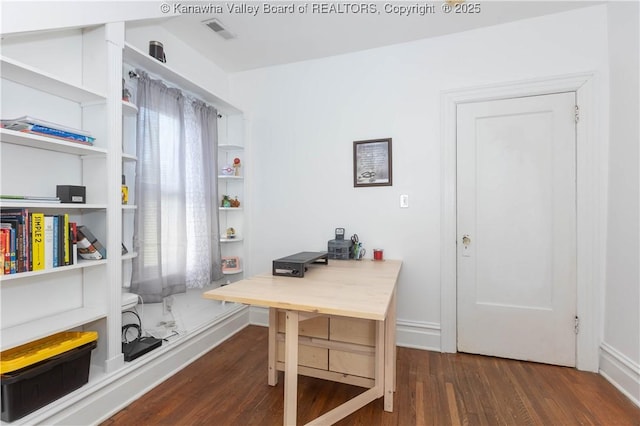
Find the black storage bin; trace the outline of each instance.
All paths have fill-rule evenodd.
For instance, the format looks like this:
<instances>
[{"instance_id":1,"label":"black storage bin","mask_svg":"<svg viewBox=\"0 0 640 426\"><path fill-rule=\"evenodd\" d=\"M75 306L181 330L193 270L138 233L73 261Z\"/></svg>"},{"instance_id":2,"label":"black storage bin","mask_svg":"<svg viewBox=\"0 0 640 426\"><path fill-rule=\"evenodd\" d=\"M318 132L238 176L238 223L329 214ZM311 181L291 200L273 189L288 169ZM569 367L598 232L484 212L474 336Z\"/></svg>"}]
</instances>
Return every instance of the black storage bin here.
<instances>
[{"instance_id":1,"label":"black storage bin","mask_svg":"<svg viewBox=\"0 0 640 426\"><path fill-rule=\"evenodd\" d=\"M328 241L328 259L334 259L347 260L351 258L351 254L353 243L351 240L338 240L334 239Z\"/></svg>"},{"instance_id":2,"label":"black storage bin","mask_svg":"<svg viewBox=\"0 0 640 426\"><path fill-rule=\"evenodd\" d=\"M81 387L88 382L91 352L97 345L96 340L24 368L1 375L2 398L1 407L1 420L7 422L11 422L24 416Z\"/></svg>"}]
</instances>

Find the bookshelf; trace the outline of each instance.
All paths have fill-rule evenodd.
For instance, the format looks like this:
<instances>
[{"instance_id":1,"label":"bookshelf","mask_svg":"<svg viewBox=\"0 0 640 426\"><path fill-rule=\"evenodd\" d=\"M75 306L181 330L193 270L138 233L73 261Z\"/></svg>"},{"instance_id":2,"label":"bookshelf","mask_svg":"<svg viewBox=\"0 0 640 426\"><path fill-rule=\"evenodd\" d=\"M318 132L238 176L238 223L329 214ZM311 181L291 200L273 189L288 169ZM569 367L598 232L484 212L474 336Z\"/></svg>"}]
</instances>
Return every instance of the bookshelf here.
<instances>
[{"instance_id":1,"label":"bookshelf","mask_svg":"<svg viewBox=\"0 0 640 426\"><path fill-rule=\"evenodd\" d=\"M106 155L107 150L97 147L79 144L79 143L65 141L38 135L4 129L0 129L0 135L2 143L18 145L48 151L53 151L63 153L78 155Z\"/></svg>"},{"instance_id":2,"label":"bookshelf","mask_svg":"<svg viewBox=\"0 0 640 426\"><path fill-rule=\"evenodd\" d=\"M222 256L238 256L242 264L246 262L243 236L246 232L244 216L245 200L245 174L246 158L244 146L240 144L242 132L229 131L233 126L242 127L240 117L231 115L219 118L219 138L221 142L218 146L218 170L232 166L235 158L240 158L240 167L237 175L224 175L219 173L217 178L220 197L222 200L222 195L229 195L231 199L238 198L241 203L239 207L219 207L221 244ZM238 270L230 271L223 271L224 276L222 284L225 285L243 278L244 274L244 268ZM235 238L226 238L226 231L231 226L236 232ZM234 139L232 144L228 142L230 138Z\"/></svg>"},{"instance_id":3,"label":"bookshelf","mask_svg":"<svg viewBox=\"0 0 640 426\"><path fill-rule=\"evenodd\" d=\"M234 239L221 238L223 256L239 256L245 266L246 224L244 122L243 113L227 101L192 83L189 79L125 42L124 23L118 22L84 28L71 29L15 36L3 41L0 69L2 79L1 106L3 118L9 119L27 115L91 132L97 138L93 146L0 128L0 194L55 196L56 185L81 185L86 187L86 204L20 202L16 200L0 201L0 209L26 209L47 214L68 214L76 223L87 225L107 250L107 258L95 261L79 260L76 264L49 269L0 276L0 352L61 331L98 331L98 347L92 352L89 385L25 418L24 422L39 423L68 409L75 402L113 384L114 379L123 380L127 373L145 365L147 360L137 359L134 366L123 361L121 341L123 283L131 279L132 262L137 256L133 249L133 224L136 212L135 172L137 163L135 134L138 109L134 102L122 101L121 85L125 65L143 68L155 77L181 88L216 106L222 115L219 121L219 158L241 156L243 163L241 176L218 179L219 189L239 197L243 205L239 208L219 210L222 237L226 236L226 226L232 226L238 231ZM129 203L123 206L121 196L121 177L124 173L129 191ZM244 275L241 270L226 276L222 282L239 279ZM33 53L37 48L57 53L44 58ZM129 253L121 254L121 243L127 247ZM163 356L174 349L168 346L162 352ZM159 357L160 350L149 359Z\"/></svg>"},{"instance_id":4,"label":"bookshelf","mask_svg":"<svg viewBox=\"0 0 640 426\"><path fill-rule=\"evenodd\" d=\"M121 155L114 150L120 140L114 120L113 94L108 93L110 75L107 64L114 60L113 50L118 48L109 41L108 25L76 31L71 38L77 43L69 42L69 34L58 38L54 32L40 37L36 34L23 38L17 37L3 43L3 55L0 59L2 83L2 118L14 118L26 115L40 118L74 128L90 131L96 138L94 145L90 145L0 128L1 194L56 196L56 185L81 185L86 187L86 204L24 202L13 200L0 202L0 209L28 209L29 213L52 215L69 214L69 220L87 226L108 249L108 258L100 260L81 260L71 265L0 276L1 319L0 324L0 350L6 350L61 331L78 330L93 330L99 333L98 346L92 355L91 370L106 371L119 364L120 336L108 335L114 318L109 290L113 279L113 263L119 260L119 254L110 249L108 230L117 228L112 192L117 186L109 182L116 177L117 170L111 166L111 160ZM49 64L37 63L39 59L29 54L31 43L44 43L49 50L57 52L56 63Z\"/></svg>"},{"instance_id":5,"label":"bookshelf","mask_svg":"<svg viewBox=\"0 0 640 426\"><path fill-rule=\"evenodd\" d=\"M122 164L122 174L126 180L126 185L128 189L128 203L120 205L122 221L122 242L129 252L122 256L122 281L123 304L124 306L126 296L130 291L133 267L133 261L138 255L133 248L134 221L137 208L135 201L135 174L137 165L136 146L137 122L138 107L132 102L122 100L122 148L121 152ZM123 77L127 82L126 64L123 64Z\"/></svg>"},{"instance_id":6,"label":"bookshelf","mask_svg":"<svg viewBox=\"0 0 640 426\"><path fill-rule=\"evenodd\" d=\"M91 89L75 83L67 81L48 72L29 65L25 63L2 56L0 59L0 67L2 71L2 78L33 89L44 92L79 103L98 102L104 102L107 96Z\"/></svg>"}]
</instances>

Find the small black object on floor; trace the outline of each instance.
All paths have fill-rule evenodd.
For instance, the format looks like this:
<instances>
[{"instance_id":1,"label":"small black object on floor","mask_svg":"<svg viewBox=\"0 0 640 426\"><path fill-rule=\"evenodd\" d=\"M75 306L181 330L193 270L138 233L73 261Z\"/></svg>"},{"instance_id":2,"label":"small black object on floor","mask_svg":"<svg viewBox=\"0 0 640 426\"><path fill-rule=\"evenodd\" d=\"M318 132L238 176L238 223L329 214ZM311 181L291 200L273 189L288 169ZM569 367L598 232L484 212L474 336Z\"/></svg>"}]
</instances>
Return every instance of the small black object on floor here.
<instances>
[{"instance_id":1,"label":"small black object on floor","mask_svg":"<svg viewBox=\"0 0 640 426\"><path fill-rule=\"evenodd\" d=\"M122 343L122 351L124 355L124 360L128 362L133 360L141 356L162 345L162 340L152 337L139 337L132 341L127 343Z\"/></svg>"}]
</instances>

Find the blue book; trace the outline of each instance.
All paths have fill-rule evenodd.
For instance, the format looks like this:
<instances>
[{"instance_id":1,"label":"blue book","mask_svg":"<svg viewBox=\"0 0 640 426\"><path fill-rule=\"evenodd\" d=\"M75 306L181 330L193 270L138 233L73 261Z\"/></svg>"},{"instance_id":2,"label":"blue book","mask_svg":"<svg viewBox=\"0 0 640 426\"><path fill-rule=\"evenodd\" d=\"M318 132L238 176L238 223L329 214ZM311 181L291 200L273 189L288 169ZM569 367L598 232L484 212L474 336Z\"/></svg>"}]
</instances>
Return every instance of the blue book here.
<instances>
[{"instance_id":1,"label":"blue book","mask_svg":"<svg viewBox=\"0 0 640 426\"><path fill-rule=\"evenodd\" d=\"M95 141L94 137L79 134L70 132L47 127L36 124L31 124L29 130L31 132L59 138L72 140L91 144Z\"/></svg>"},{"instance_id":2,"label":"blue book","mask_svg":"<svg viewBox=\"0 0 640 426\"><path fill-rule=\"evenodd\" d=\"M59 258L58 254L59 250L59 218L56 214L53 217L53 266L54 268L59 266Z\"/></svg>"}]
</instances>

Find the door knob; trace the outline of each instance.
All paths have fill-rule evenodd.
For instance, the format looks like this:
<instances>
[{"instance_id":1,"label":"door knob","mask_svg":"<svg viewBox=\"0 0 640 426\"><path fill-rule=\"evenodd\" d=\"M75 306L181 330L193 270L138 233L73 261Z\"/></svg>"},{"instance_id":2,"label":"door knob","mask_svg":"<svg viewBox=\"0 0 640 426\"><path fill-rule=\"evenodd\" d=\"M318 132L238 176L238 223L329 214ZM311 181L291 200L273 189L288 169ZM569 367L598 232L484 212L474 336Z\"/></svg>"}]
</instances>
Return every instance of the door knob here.
<instances>
[{"instance_id":1,"label":"door knob","mask_svg":"<svg viewBox=\"0 0 640 426\"><path fill-rule=\"evenodd\" d=\"M469 235L465 234L462 239L462 242L465 247L469 245L471 243L471 239L470 239Z\"/></svg>"}]
</instances>

